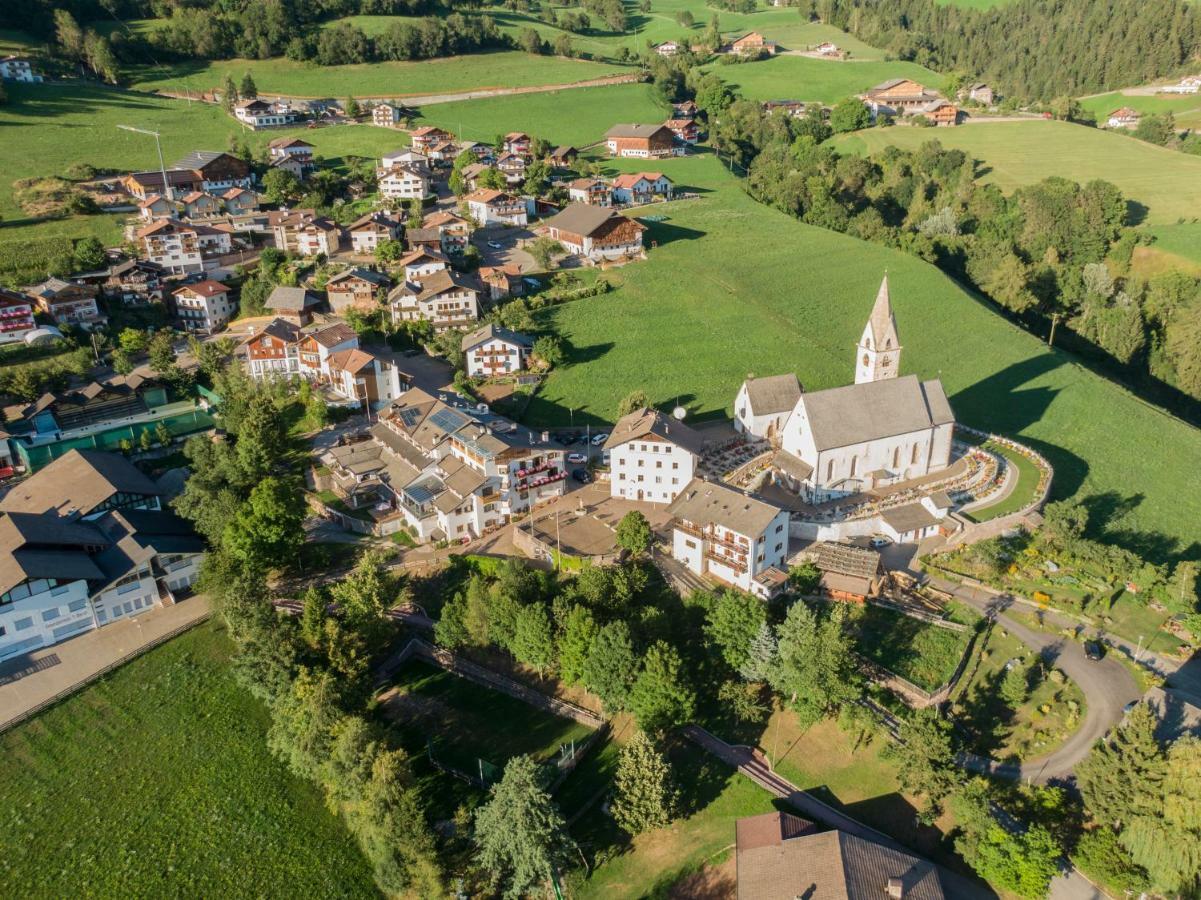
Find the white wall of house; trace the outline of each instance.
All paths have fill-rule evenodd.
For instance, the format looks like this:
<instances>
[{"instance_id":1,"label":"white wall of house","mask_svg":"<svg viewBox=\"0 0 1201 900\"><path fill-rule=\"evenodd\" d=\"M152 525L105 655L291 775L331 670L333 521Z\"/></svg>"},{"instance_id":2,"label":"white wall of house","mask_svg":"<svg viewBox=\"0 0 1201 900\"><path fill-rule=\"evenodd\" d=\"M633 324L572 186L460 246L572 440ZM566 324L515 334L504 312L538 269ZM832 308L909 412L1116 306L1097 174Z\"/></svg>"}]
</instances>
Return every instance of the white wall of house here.
<instances>
[{"instance_id":1,"label":"white wall of house","mask_svg":"<svg viewBox=\"0 0 1201 900\"><path fill-rule=\"evenodd\" d=\"M662 440L638 438L610 449L610 482L611 496L630 500L667 503L675 499L693 477L697 459L694 454L680 446Z\"/></svg>"},{"instance_id":2,"label":"white wall of house","mask_svg":"<svg viewBox=\"0 0 1201 900\"><path fill-rule=\"evenodd\" d=\"M469 350L466 356L467 374L472 377L487 377L520 371L524 364L525 350L522 345L495 337Z\"/></svg>"},{"instance_id":3,"label":"white wall of house","mask_svg":"<svg viewBox=\"0 0 1201 900\"><path fill-rule=\"evenodd\" d=\"M93 628L96 624L89 604L87 581L77 580L54 586L44 579L30 582L9 592L10 596L23 594L28 590L32 592L0 606L0 660L10 658L20 653L56 643L65 638Z\"/></svg>"},{"instance_id":4,"label":"white wall of house","mask_svg":"<svg viewBox=\"0 0 1201 900\"><path fill-rule=\"evenodd\" d=\"M791 414L791 410L769 414L755 414L751 406L745 381L740 388L735 401L735 415L734 426L737 431L762 439L777 435L781 433Z\"/></svg>"},{"instance_id":5,"label":"white wall of house","mask_svg":"<svg viewBox=\"0 0 1201 900\"><path fill-rule=\"evenodd\" d=\"M716 523L693 523L703 528L713 527L719 537L746 548L745 554L740 555L726 548L722 541L711 541L686 531L677 525L673 530L672 556L698 575L709 574L748 593L763 593L754 579L771 567L784 568L788 548L789 530L789 513L781 509L762 533L753 536L740 533ZM738 562L745 561L741 572Z\"/></svg>"}]
</instances>

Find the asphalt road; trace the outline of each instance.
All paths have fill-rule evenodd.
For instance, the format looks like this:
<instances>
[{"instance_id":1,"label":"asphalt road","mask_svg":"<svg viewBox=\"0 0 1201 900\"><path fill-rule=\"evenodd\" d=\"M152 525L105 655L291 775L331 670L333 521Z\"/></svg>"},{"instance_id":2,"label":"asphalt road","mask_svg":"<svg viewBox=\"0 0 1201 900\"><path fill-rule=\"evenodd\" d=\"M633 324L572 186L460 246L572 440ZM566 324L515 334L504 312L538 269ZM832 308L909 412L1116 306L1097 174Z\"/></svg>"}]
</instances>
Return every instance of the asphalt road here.
<instances>
[{"instance_id":1,"label":"asphalt road","mask_svg":"<svg viewBox=\"0 0 1201 900\"><path fill-rule=\"evenodd\" d=\"M1038 631L1024 625L1003 612L1011 601L974 588L932 578L933 586L952 594L984 614L995 614L999 623L1043 658L1060 669L1079 686L1085 697L1086 709L1084 720L1077 731L1059 748L1048 756L1026 762L1020 766L992 765L992 774L1042 783L1069 779L1076 764L1085 758L1094 743L1123 718L1125 705L1140 698L1141 693L1134 679L1122 664L1110 657L1098 661L1088 660L1079 644L1063 637Z\"/></svg>"}]
</instances>

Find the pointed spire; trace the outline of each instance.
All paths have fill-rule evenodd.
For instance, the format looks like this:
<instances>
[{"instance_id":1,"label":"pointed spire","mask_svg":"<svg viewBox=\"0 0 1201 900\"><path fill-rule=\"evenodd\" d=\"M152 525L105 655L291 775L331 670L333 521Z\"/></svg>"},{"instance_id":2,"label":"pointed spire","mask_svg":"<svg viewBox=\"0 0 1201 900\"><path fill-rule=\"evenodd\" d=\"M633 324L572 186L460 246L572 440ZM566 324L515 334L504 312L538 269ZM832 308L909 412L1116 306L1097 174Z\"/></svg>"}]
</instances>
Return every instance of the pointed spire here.
<instances>
[{"instance_id":1,"label":"pointed spire","mask_svg":"<svg viewBox=\"0 0 1201 900\"><path fill-rule=\"evenodd\" d=\"M869 323L873 341L876 349L882 349L887 346L899 347L899 339L895 319L892 311L890 299L888 276L886 271L881 284L869 319Z\"/></svg>"}]
</instances>

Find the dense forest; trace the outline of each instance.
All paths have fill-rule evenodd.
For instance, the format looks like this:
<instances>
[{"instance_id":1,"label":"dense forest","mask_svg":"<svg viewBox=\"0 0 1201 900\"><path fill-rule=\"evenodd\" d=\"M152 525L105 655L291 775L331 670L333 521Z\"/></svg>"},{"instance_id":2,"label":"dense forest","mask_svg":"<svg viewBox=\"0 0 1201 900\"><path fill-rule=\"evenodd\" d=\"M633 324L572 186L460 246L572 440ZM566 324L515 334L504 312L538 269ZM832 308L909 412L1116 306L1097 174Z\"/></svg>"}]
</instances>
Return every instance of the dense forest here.
<instances>
[{"instance_id":1,"label":"dense forest","mask_svg":"<svg viewBox=\"0 0 1201 900\"><path fill-rule=\"evenodd\" d=\"M803 13L844 29L872 45L943 72L962 71L988 80L1019 101L1048 100L1061 96L1086 94L1141 83L1173 73L1201 53L1201 5L1179 0L1018 0L983 11L929 0L798 0Z\"/></svg>"}]
</instances>

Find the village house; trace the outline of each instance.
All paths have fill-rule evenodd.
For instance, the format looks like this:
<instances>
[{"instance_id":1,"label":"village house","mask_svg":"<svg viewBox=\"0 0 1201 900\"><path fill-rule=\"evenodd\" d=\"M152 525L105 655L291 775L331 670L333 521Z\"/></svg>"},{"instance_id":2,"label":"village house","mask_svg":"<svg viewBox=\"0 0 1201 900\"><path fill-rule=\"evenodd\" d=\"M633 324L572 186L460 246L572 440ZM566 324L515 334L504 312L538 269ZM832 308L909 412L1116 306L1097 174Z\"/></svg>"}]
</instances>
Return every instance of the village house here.
<instances>
[{"instance_id":1,"label":"village house","mask_svg":"<svg viewBox=\"0 0 1201 900\"><path fill-rule=\"evenodd\" d=\"M382 403L390 403L402 394L408 385L395 365L357 347L340 350L330 354L327 366L326 382L334 392L344 398L373 408Z\"/></svg>"},{"instance_id":2,"label":"village house","mask_svg":"<svg viewBox=\"0 0 1201 900\"><path fill-rule=\"evenodd\" d=\"M296 122L297 115L290 105L282 101L271 102L257 98L239 101L234 108L234 117L254 129L284 126Z\"/></svg>"},{"instance_id":3,"label":"village house","mask_svg":"<svg viewBox=\"0 0 1201 900\"><path fill-rule=\"evenodd\" d=\"M272 163L284 159L294 159L305 169L312 168L314 164L313 155L314 145L302 139L294 137L282 137L271 140L268 145L269 158Z\"/></svg>"},{"instance_id":4,"label":"village house","mask_svg":"<svg viewBox=\"0 0 1201 900\"><path fill-rule=\"evenodd\" d=\"M801 394L780 432L779 445L788 463L784 471L790 486L812 502L820 502L941 471L949 466L954 418L940 380L920 381L915 375L899 376L901 348L885 277L856 351L854 385ZM740 417L743 429L765 439L768 434L750 432L751 419Z\"/></svg>"},{"instance_id":5,"label":"village house","mask_svg":"<svg viewBox=\"0 0 1201 900\"><path fill-rule=\"evenodd\" d=\"M644 172L640 173L624 173L617 176L612 183L612 197L614 202L624 205L646 203L657 197L670 199L673 192L673 184L666 175L656 172Z\"/></svg>"},{"instance_id":6,"label":"village house","mask_svg":"<svg viewBox=\"0 0 1201 900\"><path fill-rule=\"evenodd\" d=\"M390 169L397 166L413 169L428 177L430 170L430 163L428 157L408 147L381 156L381 169Z\"/></svg>"},{"instance_id":7,"label":"village house","mask_svg":"<svg viewBox=\"0 0 1201 900\"><path fill-rule=\"evenodd\" d=\"M402 227L399 221L387 213L380 211L374 211L364 215L347 226L351 248L357 254L373 254L380 243L389 240L396 240L400 234Z\"/></svg>"},{"instance_id":8,"label":"village house","mask_svg":"<svg viewBox=\"0 0 1201 900\"><path fill-rule=\"evenodd\" d=\"M673 155L675 136L665 125L643 124L619 124L611 127L605 134L605 142L608 153L611 157L624 158L661 158Z\"/></svg>"},{"instance_id":9,"label":"village house","mask_svg":"<svg viewBox=\"0 0 1201 900\"><path fill-rule=\"evenodd\" d=\"M379 296L381 291L386 292L391 286L391 281L386 274L367 269L355 267L341 272L330 277L326 284L327 299L334 314L342 315L348 308L356 308L362 311L370 311L380 308Z\"/></svg>"},{"instance_id":10,"label":"village house","mask_svg":"<svg viewBox=\"0 0 1201 900\"><path fill-rule=\"evenodd\" d=\"M585 177L576 179L568 183L567 189L570 202L602 207L608 207L612 205L613 197L611 186L601 178Z\"/></svg>"},{"instance_id":11,"label":"village house","mask_svg":"<svg viewBox=\"0 0 1201 900\"><path fill-rule=\"evenodd\" d=\"M812 823L786 812L771 812L736 820L736 896L741 900L792 900L802 896L843 900L944 900L945 894L937 865L888 845L837 830L821 831Z\"/></svg>"},{"instance_id":12,"label":"village house","mask_svg":"<svg viewBox=\"0 0 1201 900\"><path fill-rule=\"evenodd\" d=\"M185 223L176 219L168 218L156 221L136 233L147 259L173 274L198 274L215 265L211 260L220 255L229 253L232 248L232 237L228 231L195 223Z\"/></svg>"},{"instance_id":13,"label":"village house","mask_svg":"<svg viewBox=\"0 0 1201 900\"><path fill-rule=\"evenodd\" d=\"M690 118L668 119L664 124L673 134L677 141L691 145L697 144L700 139L700 128L696 121Z\"/></svg>"},{"instance_id":14,"label":"village house","mask_svg":"<svg viewBox=\"0 0 1201 900\"><path fill-rule=\"evenodd\" d=\"M377 169L378 190L381 196L394 200L406 200L415 199L423 201L434 196L430 179L423 171L411 166L396 165L388 169Z\"/></svg>"},{"instance_id":15,"label":"village house","mask_svg":"<svg viewBox=\"0 0 1201 900\"><path fill-rule=\"evenodd\" d=\"M1132 129L1137 127L1141 118L1141 114L1136 110L1130 107L1122 107L1113 111L1108 115L1106 123L1107 127L1114 128Z\"/></svg>"},{"instance_id":16,"label":"village house","mask_svg":"<svg viewBox=\"0 0 1201 900\"><path fill-rule=\"evenodd\" d=\"M524 294L524 281L522 277L520 267L514 264L507 264L502 266L486 267L481 267L477 273L483 286L487 290L490 300L497 301Z\"/></svg>"},{"instance_id":17,"label":"village house","mask_svg":"<svg viewBox=\"0 0 1201 900\"><path fill-rule=\"evenodd\" d=\"M814 48L815 52L824 57L841 57L843 54L839 47L831 41L826 41L819 44Z\"/></svg>"},{"instance_id":18,"label":"village house","mask_svg":"<svg viewBox=\"0 0 1201 900\"><path fill-rule=\"evenodd\" d=\"M146 221L151 222L158 219L172 216L175 212L175 206L160 195L156 193L148 196L138 204L139 217Z\"/></svg>"},{"instance_id":19,"label":"village house","mask_svg":"<svg viewBox=\"0 0 1201 900\"><path fill-rule=\"evenodd\" d=\"M770 100L765 101L761 105L767 115L773 115L777 113L789 116L793 118L801 118L806 115L807 111L806 105L802 101L788 100Z\"/></svg>"},{"instance_id":20,"label":"village house","mask_svg":"<svg viewBox=\"0 0 1201 900\"><path fill-rule=\"evenodd\" d=\"M986 83L978 82L969 86L966 91L967 98L971 100L986 106L990 106L994 103L995 97L993 89Z\"/></svg>"},{"instance_id":21,"label":"village house","mask_svg":"<svg viewBox=\"0 0 1201 900\"><path fill-rule=\"evenodd\" d=\"M672 104L672 118L695 118L698 114L698 108L695 102L691 100L676 102Z\"/></svg>"},{"instance_id":22,"label":"village house","mask_svg":"<svg viewBox=\"0 0 1201 900\"><path fill-rule=\"evenodd\" d=\"M603 447L610 459L610 492L612 497L638 501L671 503L693 479L705 442L698 432L652 408L643 408L620 418Z\"/></svg>"},{"instance_id":23,"label":"village house","mask_svg":"<svg viewBox=\"0 0 1201 900\"><path fill-rule=\"evenodd\" d=\"M52 277L26 291L36 304L38 310L50 316L57 325L78 325L86 327L102 323L105 319L97 303L99 287Z\"/></svg>"},{"instance_id":24,"label":"village house","mask_svg":"<svg viewBox=\"0 0 1201 900\"><path fill-rule=\"evenodd\" d=\"M337 323L305 332L295 320L276 318L242 343L247 373L256 380L270 378L300 376L310 380L319 380L331 354L340 350L358 347L358 335L344 323Z\"/></svg>"},{"instance_id":25,"label":"village house","mask_svg":"<svg viewBox=\"0 0 1201 900\"><path fill-rule=\"evenodd\" d=\"M667 508L672 517L672 556L696 575L709 578L767 600L779 592L787 582L787 573L784 569L789 537L789 515L786 510L751 497L725 485L696 478L686 485Z\"/></svg>"},{"instance_id":26,"label":"village house","mask_svg":"<svg viewBox=\"0 0 1201 900\"><path fill-rule=\"evenodd\" d=\"M166 273L162 267L148 260L130 259L112 265L100 285L103 295L110 300L121 302L126 305L139 305L163 301L163 285Z\"/></svg>"},{"instance_id":27,"label":"village house","mask_svg":"<svg viewBox=\"0 0 1201 900\"><path fill-rule=\"evenodd\" d=\"M936 100L923 109L920 114L925 116L938 127L953 127L959 123L959 111L958 107L946 100Z\"/></svg>"},{"instance_id":28,"label":"village house","mask_svg":"<svg viewBox=\"0 0 1201 900\"><path fill-rule=\"evenodd\" d=\"M236 307L230 296L230 289L222 283L211 279L201 281L179 287L172 292L175 317L179 320L184 330L192 333L213 334L223 328L233 316Z\"/></svg>"},{"instance_id":29,"label":"village house","mask_svg":"<svg viewBox=\"0 0 1201 900\"><path fill-rule=\"evenodd\" d=\"M331 255L341 249L341 230L337 224L325 217L317 215L311 208L297 210L273 212L268 215L268 224L272 231L275 245L278 249L302 256Z\"/></svg>"},{"instance_id":30,"label":"village house","mask_svg":"<svg viewBox=\"0 0 1201 900\"><path fill-rule=\"evenodd\" d=\"M917 501L884 509L880 515L881 533L896 543L918 543L922 540L940 533L952 506L950 499L943 491L935 494L923 496Z\"/></svg>"},{"instance_id":31,"label":"village house","mask_svg":"<svg viewBox=\"0 0 1201 900\"><path fill-rule=\"evenodd\" d=\"M748 376L740 388L734 404L735 415L734 424L735 430L775 443L801 395L802 388L795 374L788 374L758 378Z\"/></svg>"},{"instance_id":32,"label":"village house","mask_svg":"<svg viewBox=\"0 0 1201 900\"><path fill-rule=\"evenodd\" d=\"M440 229L433 227L427 228L407 228L404 239L409 250L424 249L434 253L442 254L442 242Z\"/></svg>"},{"instance_id":33,"label":"village house","mask_svg":"<svg viewBox=\"0 0 1201 900\"><path fill-rule=\"evenodd\" d=\"M163 195L169 200L202 189L202 177L194 170L180 170L168 169L166 173L166 188L164 188L163 173L159 171L147 172L134 172L122 177L120 182L125 191L139 200L145 200L152 195Z\"/></svg>"},{"instance_id":34,"label":"village house","mask_svg":"<svg viewBox=\"0 0 1201 900\"><path fill-rule=\"evenodd\" d=\"M443 129L433 126L423 126L412 131L410 136L412 149L417 152L426 154L430 147L453 140L453 135Z\"/></svg>"},{"instance_id":35,"label":"village house","mask_svg":"<svg viewBox=\"0 0 1201 900\"><path fill-rule=\"evenodd\" d=\"M668 40L652 45L651 49L660 56L668 58L674 56L680 51L681 47L679 42Z\"/></svg>"},{"instance_id":36,"label":"village house","mask_svg":"<svg viewBox=\"0 0 1201 900\"><path fill-rule=\"evenodd\" d=\"M503 152L523 156L527 156L531 153L532 139L528 134L523 132L511 132L504 136L502 147Z\"/></svg>"},{"instance_id":37,"label":"village house","mask_svg":"<svg viewBox=\"0 0 1201 900\"><path fill-rule=\"evenodd\" d=\"M44 80L43 76L33 70L31 59L15 55L10 55L0 59L0 79L28 83L39 83Z\"/></svg>"},{"instance_id":38,"label":"village house","mask_svg":"<svg viewBox=\"0 0 1201 900\"><path fill-rule=\"evenodd\" d=\"M547 160L553 167L560 168L568 168L573 165L578 156L578 149L569 145L562 145L552 149L548 155Z\"/></svg>"},{"instance_id":39,"label":"village house","mask_svg":"<svg viewBox=\"0 0 1201 900\"><path fill-rule=\"evenodd\" d=\"M401 118L402 108L388 103L379 103L372 110L372 123L378 127L395 127L399 122Z\"/></svg>"},{"instance_id":40,"label":"village house","mask_svg":"<svg viewBox=\"0 0 1201 900\"><path fill-rule=\"evenodd\" d=\"M509 185L517 185L524 181L527 167L527 161L526 157L506 151L498 158L495 167L502 174Z\"/></svg>"},{"instance_id":41,"label":"village house","mask_svg":"<svg viewBox=\"0 0 1201 900\"><path fill-rule=\"evenodd\" d=\"M271 168L286 171L293 175L298 181L303 181L307 173L310 171L311 167L306 165L297 157L289 155L284 155L271 160L270 163Z\"/></svg>"},{"instance_id":42,"label":"village house","mask_svg":"<svg viewBox=\"0 0 1201 900\"><path fill-rule=\"evenodd\" d=\"M821 574L819 588L824 595L836 600L862 603L879 595L884 575L880 553L873 549L840 542L821 542L812 546L801 554L801 559L813 562Z\"/></svg>"},{"instance_id":43,"label":"village house","mask_svg":"<svg viewBox=\"0 0 1201 900\"><path fill-rule=\"evenodd\" d=\"M622 215L610 209L579 204L570 204L564 210L545 222L541 227L551 239L558 241L570 254L582 257L593 262L609 261L642 255L643 249L642 236L647 227L636 220Z\"/></svg>"},{"instance_id":44,"label":"village house","mask_svg":"<svg viewBox=\"0 0 1201 900\"><path fill-rule=\"evenodd\" d=\"M526 203L523 199L498 190L490 189L481 189L468 194L463 198L471 217L482 227L493 223L520 226L528 225L528 215Z\"/></svg>"},{"instance_id":45,"label":"village house","mask_svg":"<svg viewBox=\"0 0 1201 900\"><path fill-rule=\"evenodd\" d=\"M462 169L460 173L463 182L468 190L473 191L481 189L480 179L483 174L494 169L490 161L481 161L481 162L469 164Z\"/></svg>"},{"instance_id":46,"label":"village house","mask_svg":"<svg viewBox=\"0 0 1201 900\"><path fill-rule=\"evenodd\" d=\"M265 308L279 318L292 322L301 327L308 325L314 313L322 304L321 298L302 287L276 285L264 304Z\"/></svg>"},{"instance_id":47,"label":"village house","mask_svg":"<svg viewBox=\"0 0 1201 900\"><path fill-rule=\"evenodd\" d=\"M73 450L17 486L0 505L0 573L0 660L8 659L157 606L176 602L175 593L189 589L198 576L205 546L187 521L161 508L161 490L121 454Z\"/></svg>"},{"instance_id":48,"label":"village house","mask_svg":"<svg viewBox=\"0 0 1201 900\"><path fill-rule=\"evenodd\" d=\"M182 211L185 218L194 219L214 216L222 212L221 201L213 195L203 192L192 192L181 199Z\"/></svg>"},{"instance_id":49,"label":"village house","mask_svg":"<svg viewBox=\"0 0 1201 900\"><path fill-rule=\"evenodd\" d=\"M458 145L452 140L433 141L426 145L423 152L427 155L431 165L437 167L447 167L451 165L458 154Z\"/></svg>"},{"instance_id":50,"label":"village house","mask_svg":"<svg viewBox=\"0 0 1201 900\"><path fill-rule=\"evenodd\" d=\"M491 378L514 373L523 370L533 346L532 339L515 331L488 324L464 336L461 344L465 359L464 366L469 377Z\"/></svg>"},{"instance_id":51,"label":"village house","mask_svg":"<svg viewBox=\"0 0 1201 900\"><path fill-rule=\"evenodd\" d=\"M34 318L35 301L26 294L0 287L0 344L6 344L24 340L25 336L37 327Z\"/></svg>"},{"instance_id":52,"label":"village house","mask_svg":"<svg viewBox=\"0 0 1201 900\"><path fill-rule=\"evenodd\" d=\"M862 98L872 112L873 118L882 114L888 116L915 114L921 112L934 102L943 99L937 92L927 90L923 85L910 79L899 78L886 81L868 90Z\"/></svg>"},{"instance_id":53,"label":"village house","mask_svg":"<svg viewBox=\"0 0 1201 900\"><path fill-rule=\"evenodd\" d=\"M258 195L252 190L234 186L222 194L221 199L225 209L228 214L236 216L249 214L258 211L259 207Z\"/></svg>"},{"instance_id":54,"label":"village house","mask_svg":"<svg viewBox=\"0 0 1201 900\"><path fill-rule=\"evenodd\" d=\"M329 381L331 361L336 354L359 347L358 335L350 326L343 322L334 322L329 324L313 326L299 331L295 338L298 373L309 380L320 383Z\"/></svg>"},{"instance_id":55,"label":"village house","mask_svg":"<svg viewBox=\"0 0 1201 900\"><path fill-rule=\"evenodd\" d=\"M465 276L447 269L441 269L426 277L419 283L406 282L393 289L388 297L393 324L418 321L429 321L436 332L469 326L479 318L479 291L476 285Z\"/></svg>"},{"instance_id":56,"label":"village house","mask_svg":"<svg viewBox=\"0 0 1201 900\"><path fill-rule=\"evenodd\" d=\"M196 172L200 177L201 182L199 190L209 193L219 193L233 187L252 188L253 178L249 164L243 160L228 153L216 151L194 151L172 165L174 170L190 170Z\"/></svg>"},{"instance_id":57,"label":"village house","mask_svg":"<svg viewBox=\"0 0 1201 900\"><path fill-rule=\"evenodd\" d=\"M419 247L401 258L398 263L404 270L404 278L410 282L419 282L430 275L446 269L448 260L441 252L424 247Z\"/></svg>"},{"instance_id":58,"label":"village house","mask_svg":"<svg viewBox=\"0 0 1201 900\"><path fill-rule=\"evenodd\" d=\"M727 52L743 56L775 55L777 51L777 43L766 39L760 32L751 32L734 40L729 44Z\"/></svg>"},{"instance_id":59,"label":"village house","mask_svg":"<svg viewBox=\"0 0 1201 900\"><path fill-rule=\"evenodd\" d=\"M426 216L422 224L424 229L436 228L440 237L441 251L446 254L457 255L462 253L466 250L472 230L472 224L468 219L446 210L439 210Z\"/></svg>"}]
</instances>

